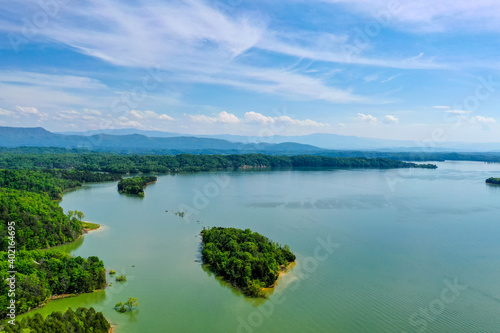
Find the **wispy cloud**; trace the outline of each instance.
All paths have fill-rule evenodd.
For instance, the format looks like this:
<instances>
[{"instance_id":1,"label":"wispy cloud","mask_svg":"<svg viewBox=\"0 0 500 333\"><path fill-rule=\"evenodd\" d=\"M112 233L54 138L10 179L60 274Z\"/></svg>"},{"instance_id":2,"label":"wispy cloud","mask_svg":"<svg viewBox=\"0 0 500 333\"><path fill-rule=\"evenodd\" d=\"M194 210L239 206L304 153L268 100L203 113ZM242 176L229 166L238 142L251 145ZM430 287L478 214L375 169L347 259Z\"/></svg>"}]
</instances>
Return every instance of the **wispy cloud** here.
<instances>
[{"instance_id":1,"label":"wispy cloud","mask_svg":"<svg viewBox=\"0 0 500 333\"><path fill-rule=\"evenodd\" d=\"M360 96L343 87L336 87L322 78L314 77L314 72L283 69L283 65L265 66L249 65L244 56L249 50L272 52L297 58L343 64L352 64L398 68L440 68L444 66L422 58L384 59L346 55L345 48L353 42L347 36L321 32L302 31L295 29L279 33L270 29L263 15L244 11L228 16L202 1L191 0L149 4L127 4L113 0L93 0L74 6L64 6L48 25L38 28L37 35L68 45L77 51L120 66L145 67L157 66L169 72L169 79L185 81L192 83L206 83L223 85L263 93L314 100L322 100L341 103L356 102L366 103L372 101L369 97ZM52 83L62 85L67 81L73 86L98 87L100 82L73 77L59 80L53 77ZM1 25L15 33L21 33L22 24L17 24ZM28 16L32 8L27 5L35 1L28 0L26 4ZM43 80L43 76L35 75L30 80ZM4 0L10 5L14 0ZM16 1L16 8L23 7Z\"/></svg>"},{"instance_id":2,"label":"wispy cloud","mask_svg":"<svg viewBox=\"0 0 500 333\"><path fill-rule=\"evenodd\" d=\"M457 29L472 29L491 30L498 31L500 28L500 2L493 0L470 1L466 0L444 0L438 1L430 0L408 1L366 0L317 0L317 1L335 4L342 3L346 4L361 13L374 16L382 12L389 13L389 23L396 24L402 29L408 30L409 29L421 32L436 32L447 31Z\"/></svg>"}]
</instances>

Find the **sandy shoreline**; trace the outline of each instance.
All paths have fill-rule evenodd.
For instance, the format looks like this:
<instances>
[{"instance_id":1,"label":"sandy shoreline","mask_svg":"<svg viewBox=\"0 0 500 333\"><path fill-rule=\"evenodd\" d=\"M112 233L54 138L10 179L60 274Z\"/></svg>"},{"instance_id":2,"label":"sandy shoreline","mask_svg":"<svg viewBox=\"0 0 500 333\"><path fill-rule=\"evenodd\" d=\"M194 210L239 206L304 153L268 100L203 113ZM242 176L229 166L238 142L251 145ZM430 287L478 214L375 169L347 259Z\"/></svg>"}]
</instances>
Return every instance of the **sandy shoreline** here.
<instances>
[{"instance_id":1,"label":"sandy shoreline","mask_svg":"<svg viewBox=\"0 0 500 333\"><path fill-rule=\"evenodd\" d=\"M286 268L280 268L280 270L278 278L274 283L273 285L269 287L263 288L261 289L265 292L272 292L277 285L281 278L285 275L295 266L296 262L297 261L292 261L294 262L290 262Z\"/></svg>"}]
</instances>

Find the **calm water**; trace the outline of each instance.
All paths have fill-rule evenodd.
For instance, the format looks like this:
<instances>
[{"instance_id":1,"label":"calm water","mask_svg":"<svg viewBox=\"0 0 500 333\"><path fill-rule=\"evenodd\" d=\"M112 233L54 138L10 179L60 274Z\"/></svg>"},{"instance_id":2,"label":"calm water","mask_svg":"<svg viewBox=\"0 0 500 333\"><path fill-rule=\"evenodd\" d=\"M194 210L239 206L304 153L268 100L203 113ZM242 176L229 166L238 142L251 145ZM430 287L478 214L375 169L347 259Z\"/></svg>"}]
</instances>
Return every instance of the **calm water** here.
<instances>
[{"instance_id":1,"label":"calm water","mask_svg":"<svg viewBox=\"0 0 500 333\"><path fill-rule=\"evenodd\" d=\"M44 314L69 307L92 306L117 325L117 333L136 332L373 332L500 332L500 188L486 185L485 178L500 175L500 165L470 162L444 162L435 170L312 170L211 173L160 176L156 184L147 187L144 200L118 194L115 183L93 184L65 195L61 205L65 210L82 210L87 216L87 220L105 225L103 229L85 236L84 241L74 245L72 254L83 256L98 255L108 267L128 276L128 281L120 284L107 277L114 284L102 292L51 302L39 312ZM299 258L295 267L282 278L269 300L258 302L244 297L204 270L199 262L200 231L205 226L229 226L252 229L290 247ZM139 298L139 312L124 314L113 311L114 303L126 300L129 296ZM184 218L174 215L179 209L189 212Z\"/></svg>"}]
</instances>

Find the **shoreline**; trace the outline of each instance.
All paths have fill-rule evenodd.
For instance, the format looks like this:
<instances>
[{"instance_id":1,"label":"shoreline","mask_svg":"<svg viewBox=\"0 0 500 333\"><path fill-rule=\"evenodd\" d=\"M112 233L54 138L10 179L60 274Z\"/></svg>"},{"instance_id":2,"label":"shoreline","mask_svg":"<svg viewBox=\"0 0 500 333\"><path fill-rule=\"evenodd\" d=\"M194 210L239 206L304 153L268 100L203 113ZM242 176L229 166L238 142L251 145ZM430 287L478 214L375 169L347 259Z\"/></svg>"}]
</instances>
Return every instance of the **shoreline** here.
<instances>
[{"instance_id":1,"label":"shoreline","mask_svg":"<svg viewBox=\"0 0 500 333\"><path fill-rule=\"evenodd\" d=\"M88 233L95 231L102 230L104 229L102 225L100 224L87 221L82 221L82 223L87 223L95 225L99 226L98 227L93 229L91 228L87 228L82 225L83 231L82 235Z\"/></svg>"},{"instance_id":2,"label":"shoreline","mask_svg":"<svg viewBox=\"0 0 500 333\"><path fill-rule=\"evenodd\" d=\"M296 264L297 260L291 262L290 261L286 267L280 267L280 271L277 280L271 286L262 288L263 291L267 293L267 292L271 292L275 290L274 288L278 285L278 283L282 277L288 273Z\"/></svg>"}]
</instances>

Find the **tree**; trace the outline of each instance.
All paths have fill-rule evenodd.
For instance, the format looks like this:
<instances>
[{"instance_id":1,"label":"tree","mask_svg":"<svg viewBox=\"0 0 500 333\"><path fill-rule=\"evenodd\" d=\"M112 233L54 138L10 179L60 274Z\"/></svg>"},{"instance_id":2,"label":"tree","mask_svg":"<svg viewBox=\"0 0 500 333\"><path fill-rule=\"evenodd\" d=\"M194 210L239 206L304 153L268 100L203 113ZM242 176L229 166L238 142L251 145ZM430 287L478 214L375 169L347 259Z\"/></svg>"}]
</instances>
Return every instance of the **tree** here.
<instances>
[{"instance_id":1,"label":"tree","mask_svg":"<svg viewBox=\"0 0 500 333\"><path fill-rule=\"evenodd\" d=\"M82 220L85 216L85 214L83 212L79 211L75 211L75 213L77 217L81 222Z\"/></svg>"}]
</instances>

